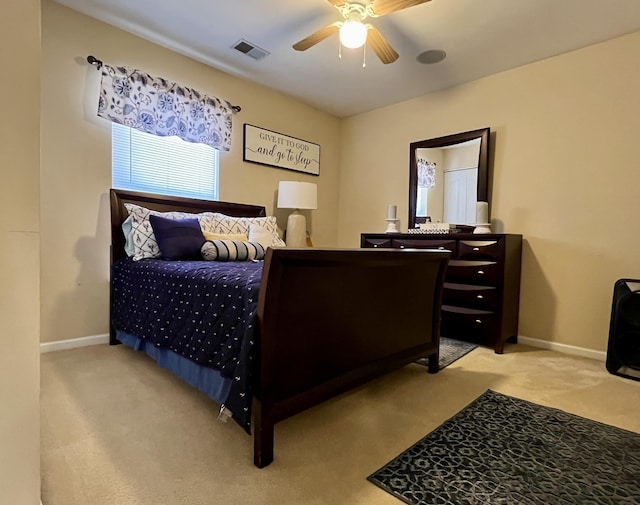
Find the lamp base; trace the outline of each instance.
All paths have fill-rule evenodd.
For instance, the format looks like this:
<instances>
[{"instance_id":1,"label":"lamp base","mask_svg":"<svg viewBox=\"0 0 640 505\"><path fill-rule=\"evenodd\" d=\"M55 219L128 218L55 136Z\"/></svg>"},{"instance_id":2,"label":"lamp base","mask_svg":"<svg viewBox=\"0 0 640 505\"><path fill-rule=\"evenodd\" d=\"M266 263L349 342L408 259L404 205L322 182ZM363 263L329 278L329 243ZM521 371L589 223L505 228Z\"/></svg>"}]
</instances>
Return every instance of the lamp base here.
<instances>
[{"instance_id":1,"label":"lamp base","mask_svg":"<svg viewBox=\"0 0 640 505\"><path fill-rule=\"evenodd\" d=\"M285 241L287 247L294 248L307 248L306 235L306 218L296 210L288 216Z\"/></svg>"},{"instance_id":2,"label":"lamp base","mask_svg":"<svg viewBox=\"0 0 640 505\"><path fill-rule=\"evenodd\" d=\"M385 233L399 233L399 231L397 225L397 219L388 219L390 218L386 219L387 225L387 229L386 227Z\"/></svg>"},{"instance_id":3,"label":"lamp base","mask_svg":"<svg viewBox=\"0 0 640 505\"><path fill-rule=\"evenodd\" d=\"M490 228L490 223L480 223L475 225L475 227L473 231L474 234L488 234L492 233L491 229Z\"/></svg>"}]
</instances>

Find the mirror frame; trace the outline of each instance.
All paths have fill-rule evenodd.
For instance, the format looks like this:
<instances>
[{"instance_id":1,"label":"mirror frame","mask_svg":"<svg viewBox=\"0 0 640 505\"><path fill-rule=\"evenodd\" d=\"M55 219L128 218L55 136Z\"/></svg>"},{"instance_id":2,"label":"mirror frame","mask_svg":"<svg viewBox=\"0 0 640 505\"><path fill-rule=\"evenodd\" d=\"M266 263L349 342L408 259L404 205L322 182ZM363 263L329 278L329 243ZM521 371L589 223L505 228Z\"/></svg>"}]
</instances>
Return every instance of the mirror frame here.
<instances>
[{"instance_id":1,"label":"mirror frame","mask_svg":"<svg viewBox=\"0 0 640 505\"><path fill-rule=\"evenodd\" d=\"M416 149L425 148L435 148L448 146L480 138L480 145L478 165L477 188L477 201L488 201L489 154L490 140L490 127L479 129L410 143L410 162L409 193L409 210L408 229L414 229L416 222L417 186L417 166ZM452 223L455 224L467 224L465 223Z\"/></svg>"}]
</instances>

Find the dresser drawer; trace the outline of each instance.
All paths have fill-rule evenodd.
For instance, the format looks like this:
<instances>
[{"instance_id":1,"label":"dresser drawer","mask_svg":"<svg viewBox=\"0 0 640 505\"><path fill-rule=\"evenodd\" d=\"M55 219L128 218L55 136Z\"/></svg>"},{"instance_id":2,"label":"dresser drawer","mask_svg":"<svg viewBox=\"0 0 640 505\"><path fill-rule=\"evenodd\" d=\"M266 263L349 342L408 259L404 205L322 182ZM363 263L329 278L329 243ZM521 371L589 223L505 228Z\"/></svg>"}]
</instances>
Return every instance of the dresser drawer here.
<instances>
[{"instance_id":1,"label":"dresser drawer","mask_svg":"<svg viewBox=\"0 0 640 505\"><path fill-rule=\"evenodd\" d=\"M441 335L493 347L496 353L503 353L505 341L518 334L518 324L522 236L514 234L473 234L466 231L446 234L408 233L385 234L381 233L361 234L361 247L382 247L402 249L444 249L451 252L442 289Z\"/></svg>"},{"instance_id":2,"label":"dresser drawer","mask_svg":"<svg viewBox=\"0 0 640 505\"><path fill-rule=\"evenodd\" d=\"M447 305L442 305L441 332L441 336L479 343L491 343L494 337L499 330L499 318L496 312L490 311L476 310Z\"/></svg>"},{"instance_id":3,"label":"dresser drawer","mask_svg":"<svg viewBox=\"0 0 640 505\"><path fill-rule=\"evenodd\" d=\"M389 238L375 238L363 237L361 241L361 247L366 248L388 248L392 247L392 240Z\"/></svg>"},{"instance_id":4,"label":"dresser drawer","mask_svg":"<svg viewBox=\"0 0 640 505\"><path fill-rule=\"evenodd\" d=\"M443 288L443 304L468 307L477 309L492 310L497 310L499 306L498 292L497 288L491 286L462 284L445 282Z\"/></svg>"},{"instance_id":5,"label":"dresser drawer","mask_svg":"<svg viewBox=\"0 0 640 505\"><path fill-rule=\"evenodd\" d=\"M496 260L500 258L504 246L500 240L460 240L458 244L458 253L457 258L462 259L491 259Z\"/></svg>"},{"instance_id":6,"label":"dresser drawer","mask_svg":"<svg viewBox=\"0 0 640 505\"><path fill-rule=\"evenodd\" d=\"M496 286L499 278L499 268L496 262L488 261L452 260L450 259L446 274L447 281L452 282L458 282L482 285L484 284L492 286Z\"/></svg>"},{"instance_id":7,"label":"dresser drawer","mask_svg":"<svg viewBox=\"0 0 640 505\"><path fill-rule=\"evenodd\" d=\"M411 248L426 249L447 250L451 251L453 257L456 255L456 241L449 239L392 239L392 247L397 248Z\"/></svg>"}]
</instances>

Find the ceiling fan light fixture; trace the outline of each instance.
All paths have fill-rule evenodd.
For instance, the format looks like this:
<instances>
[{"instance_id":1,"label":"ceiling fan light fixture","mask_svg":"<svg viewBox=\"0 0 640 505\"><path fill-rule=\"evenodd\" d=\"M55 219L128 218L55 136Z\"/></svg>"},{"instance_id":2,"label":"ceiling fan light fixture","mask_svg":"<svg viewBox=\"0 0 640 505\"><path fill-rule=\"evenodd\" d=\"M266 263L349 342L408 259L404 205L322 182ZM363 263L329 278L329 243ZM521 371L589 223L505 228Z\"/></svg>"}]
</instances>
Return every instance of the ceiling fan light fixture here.
<instances>
[{"instance_id":1,"label":"ceiling fan light fixture","mask_svg":"<svg viewBox=\"0 0 640 505\"><path fill-rule=\"evenodd\" d=\"M365 43L367 36L367 27L362 22L353 20L351 21L347 21L342 24L339 34L341 44L348 48L356 48L361 47Z\"/></svg>"}]
</instances>

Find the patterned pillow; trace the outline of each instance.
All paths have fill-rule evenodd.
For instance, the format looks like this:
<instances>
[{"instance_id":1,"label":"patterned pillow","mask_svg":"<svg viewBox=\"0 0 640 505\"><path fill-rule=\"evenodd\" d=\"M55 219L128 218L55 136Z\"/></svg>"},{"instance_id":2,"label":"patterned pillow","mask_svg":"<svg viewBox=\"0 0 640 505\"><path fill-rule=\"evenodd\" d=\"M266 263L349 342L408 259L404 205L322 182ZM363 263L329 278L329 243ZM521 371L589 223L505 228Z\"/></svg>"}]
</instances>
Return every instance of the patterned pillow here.
<instances>
[{"instance_id":1,"label":"patterned pillow","mask_svg":"<svg viewBox=\"0 0 640 505\"><path fill-rule=\"evenodd\" d=\"M260 260L264 259L265 253L265 249L258 243L230 240L215 240L213 241L207 241L202 245L201 252L203 259L210 261L241 261Z\"/></svg>"},{"instance_id":2,"label":"patterned pillow","mask_svg":"<svg viewBox=\"0 0 640 505\"><path fill-rule=\"evenodd\" d=\"M284 241L279 237L277 223L275 216L259 217L233 217L218 213L212 213L200 221L204 231L221 234L229 234L240 233L248 236L251 225L259 225L273 235L273 247L285 247Z\"/></svg>"},{"instance_id":3,"label":"patterned pillow","mask_svg":"<svg viewBox=\"0 0 640 505\"><path fill-rule=\"evenodd\" d=\"M149 215L155 215L171 219L184 219L197 217L201 225L204 219L210 219L211 213L206 213L196 214L185 212L160 212L152 210L130 203L123 204L128 211L131 218L131 231L129 236L134 250L133 258L135 261L146 258L157 258L161 257L161 253L153 229L149 220Z\"/></svg>"}]
</instances>

